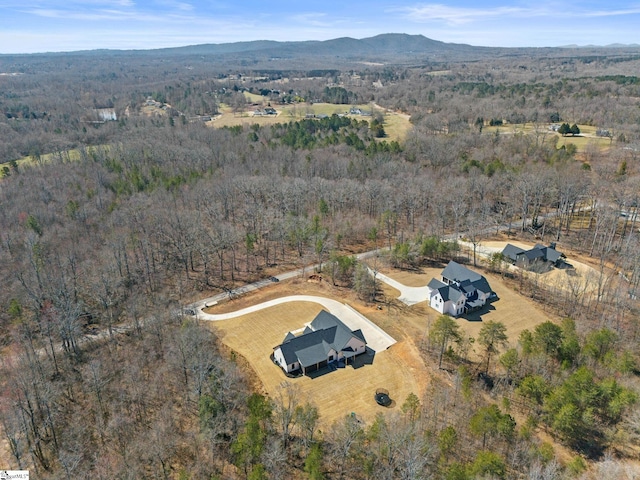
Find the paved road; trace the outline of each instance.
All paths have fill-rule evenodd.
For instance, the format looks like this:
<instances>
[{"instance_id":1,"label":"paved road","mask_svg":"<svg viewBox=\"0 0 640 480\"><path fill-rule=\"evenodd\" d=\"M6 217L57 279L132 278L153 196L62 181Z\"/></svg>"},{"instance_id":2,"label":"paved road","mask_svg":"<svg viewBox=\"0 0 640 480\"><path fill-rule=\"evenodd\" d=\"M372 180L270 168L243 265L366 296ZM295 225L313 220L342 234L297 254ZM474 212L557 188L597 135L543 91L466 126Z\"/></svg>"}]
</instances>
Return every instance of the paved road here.
<instances>
[{"instance_id":1,"label":"paved road","mask_svg":"<svg viewBox=\"0 0 640 480\"><path fill-rule=\"evenodd\" d=\"M192 312L199 315L203 308L208 304L221 301L259 289L271 284L275 281L285 280L301 276L305 273L315 271L320 265L314 264L306 267L276 275L273 280L266 279L239 287L232 290L215 295L186 306L184 313ZM427 287L411 287L405 286L377 272L377 277L386 283L401 291L400 300L409 305L424 301L428 292ZM506 223L496 226L487 227L478 232L480 236L491 235L498 231L505 231L511 229L515 231L519 230L519 223L515 221L510 224ZM378 256L380 252L388 250L388 246L356 255L356 259L361 260ZM449 241L456 240L473 250L473 244L461 241L461 235L449 234L442 238ZM538 220L544 220L555 217L556 212L539 215ZM526 223L530 226L532 219L528 218ZM581 210L587 210L591 207L581 207Z\"/></svg>"},{"instance_id":2,"label":"paved road","mask_svg":"<svg viewBox=\"0 0 640 480\"><path fill-rule=\"evenodd\" d=\"M315 271L319 268L319 264L315 264L306 267L279 274L273 277L242 286L198 301L188 305L184 308L184 313L194 312L194 316L197 312L199 318L207 304L210 304L233 298L256 290L280 281L302 276L306 273ZM355 255L357 259L361 260L374 257L386 249L379 249Z\"/></svg>"},{"instance_id":3,"label":"paved road","mask_svg":"<svg viewBox=\"0 0 640 480\"><path fill-rule=\"evenodd\" d=\"M208 321L217 321L235 318L267 308L284 303L291 302L312 302L320 304L328 311L337 317L351 329L356 330L361 329L364 335L367 345L375 351L379 352L385 350L397 341L375 324L351 307L335 300L324 297L304 295L294 295L275 299L228 313L216 314L209 314L205 313L200 310L197 314L197 319Z\"/></svg>"}]
</instances>

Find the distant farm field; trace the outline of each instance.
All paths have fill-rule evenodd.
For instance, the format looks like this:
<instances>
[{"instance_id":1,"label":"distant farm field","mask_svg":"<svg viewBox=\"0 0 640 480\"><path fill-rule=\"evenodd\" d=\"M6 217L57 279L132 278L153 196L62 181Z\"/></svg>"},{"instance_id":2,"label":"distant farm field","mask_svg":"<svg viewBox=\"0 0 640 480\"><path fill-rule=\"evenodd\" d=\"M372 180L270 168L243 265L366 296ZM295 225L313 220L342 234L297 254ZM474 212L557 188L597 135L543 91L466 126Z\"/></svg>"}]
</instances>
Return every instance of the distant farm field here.
<instances>
[{"instance_id":1,"label":"distant farm field","mask_svg":"<svg viewBox=\"0 0 640 480\"><path fill-rule=\"evenodd\" d=\"M543 141L548 141L553 138L557 138L557 148L571 144L575 145L578 152L582 152L589 147L593 146L599 149L607 149L611 144L611 140L606 137L600 137L596 135L597 127L585 125L578 125L581 133L576 136L569 135L563 136L549 129L550 124L542 124L536 125L528 123L526 124L507 124L497 127L493 126L485 127L482 131L486 133L513 134L523 134L537 136Z\"/></svg>"},{"instance_id":2,"label":"distant farm field","mask_svg":"<svg viewBox=\"0 0 640 480\"><path fill-rule=\"evenodd\" d=\"M16 160L18 167L26 165L36 165L49 163L55 160L63 162L74 161L78 161L80 158L80 151L77 149L72 149L64 151L44 154L36 156L34 155L26 156ZM6 166L10 168L11 162L0 163L0 166ZM0 170L0 179L3 175L1 168Z\"/></svg>"},{"instance_id":3,"label":"distant farm field","mask_svg":"<svg viewBox=\"0 0 640 480\"><path fill-rule=\"evenodd\" d=\"M216 128L243 125L249 126L254 124L263 125L271 125L279 123L286 123L303 119L308 115L331 115L335 114L344 115L361 120L371 121L372 116L348 115L349 110L353 107L369 112L376 111L384 114L384 128L387 136L382 140L393 141L403 141L412 127L408 115L396 112L388 111L368 104L354 105L342 105L323 103L308 104L304 103L274 106L278 115L254 115L255 110L267 105L267 100L258 96L261 100L256 102L260 106L251 106L240 112L235 112L222 104L220 108L221 114L215 117L209 124Z\"/></svg>"}]
</instances>

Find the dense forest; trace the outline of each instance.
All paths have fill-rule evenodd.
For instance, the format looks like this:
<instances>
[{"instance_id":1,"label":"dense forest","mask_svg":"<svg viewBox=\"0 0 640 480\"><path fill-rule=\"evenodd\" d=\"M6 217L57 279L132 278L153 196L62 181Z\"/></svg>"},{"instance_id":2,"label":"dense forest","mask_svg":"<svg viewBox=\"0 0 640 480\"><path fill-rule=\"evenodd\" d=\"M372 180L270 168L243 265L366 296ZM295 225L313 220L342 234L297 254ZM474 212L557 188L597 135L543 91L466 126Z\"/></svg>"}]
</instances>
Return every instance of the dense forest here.
<instances>
[{"instance_id":1,"label":"dense forest","mask_svg":"<svg viewBox=\"0 0 640 480\"><path fill-rule=\"evenodd\" d=\"M3 286L0 302L1 389L0 400L0 466L30 469L35 478L317 479L636 478L640 475L639 342L640 239L637 218L640 190L640 81L637 75L640 55L609 50L592 55L494 56L483 60L330 68L297 59L295 70L284 63L271 70L209 63L198 56L91 53L0 57L0 270ZM312 263L327 263L334 268L333 283L359 294L363 303L379 302L375 282L366 281L352 254L384 246L387 266L406 270L465 256L454 241L462 238L476 245L501 231L529 241L554 242L592 261L598 275L553 296L534 277L511 277L499 255L480 267L503 275L519 292L545 304L557 319L524 331L516 345L508 345L499 324L486 323L475 341L487 362L471 363L456 323L443 316L432 326L421 352L435 379L427 395L399 399L400 408L367 424L351 416L321 431L316 407L285 382L278 396L266 396L247 365L216 338L215 330L185 314L182 307L198 299ZM237 113L251 109L249 94L262 96L269 105L375 103L381 111L367 119L332 115L217 128L199 119L229 109ZM385 134L385 109L409 115L411 127L401 139ZM116 118L100 119L101 109L113 110ZM147 104L164 107L149 115ZM593 129L592 141L585 141L585 129ZM568 125L559 135L549 127Z\"/></svg>"}]
</instances>

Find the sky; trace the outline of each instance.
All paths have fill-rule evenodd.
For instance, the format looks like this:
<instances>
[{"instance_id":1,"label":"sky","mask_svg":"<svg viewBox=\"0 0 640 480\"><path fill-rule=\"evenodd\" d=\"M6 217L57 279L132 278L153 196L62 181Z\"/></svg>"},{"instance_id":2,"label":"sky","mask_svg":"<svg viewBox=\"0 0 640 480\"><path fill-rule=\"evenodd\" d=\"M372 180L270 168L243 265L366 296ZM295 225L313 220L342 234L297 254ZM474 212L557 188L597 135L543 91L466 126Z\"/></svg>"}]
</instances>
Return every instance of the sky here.
<instances>
[{"instance_id":1,"label":"sky","mask_svg":"<svg viewBox=\"0 0 640 480\"><path fill-rule=\"evenodd\" d=\"M324 40L341 37L364 38L384 33L420 34L435 40L479 46L532 47L579 45L640 44L640 3L613 1L530 0L511 2L499 0L460 0L445 2L418 2L402 0L271 0L0 0L0 53L27 53L106 49L148 49L189 45L258 40L296 41L305 40Z\"/></svg>"}]
</instances>

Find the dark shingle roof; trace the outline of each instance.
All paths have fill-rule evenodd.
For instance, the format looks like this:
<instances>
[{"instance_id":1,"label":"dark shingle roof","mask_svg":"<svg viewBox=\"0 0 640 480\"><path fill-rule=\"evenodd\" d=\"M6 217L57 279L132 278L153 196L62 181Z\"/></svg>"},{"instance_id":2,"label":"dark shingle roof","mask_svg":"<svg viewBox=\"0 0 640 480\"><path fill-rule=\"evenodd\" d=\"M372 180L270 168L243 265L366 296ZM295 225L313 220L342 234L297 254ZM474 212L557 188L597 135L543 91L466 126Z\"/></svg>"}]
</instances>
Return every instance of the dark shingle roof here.
<instances>
[{"instance_id":1,"label":"dark shingle roof","mask_svg":"<svg viewBox=\"0 0 640 480\"><path fill-rule=\"evenodd\" d=\"M442 272L442 277L452 281L461 282L465 280L475 281L480 279L483 277L481 275L468 269L454 261L450 261L449 263Z\"/></svg>"},{"instance_id":2,"label":"dark shingle roof","mask_svg":"<svg viewBox=\"0 0 640 480\"><path fill-rule=\"evenodd\" d=\"M543 251L546 261L553 262L553 263L557 262L560 258L564 256L564 254L558 251L551 245L547 247L541 244L537 244L534 248L538 248Z\"/></svg>"},{"instance_id":3,"label":"dark shingle roof","mask_svg":"<svg viewBox=\"0 0 640 480\"><path fill-rule=\"evenodd\" d=\"M488 293L492 291L488 282L485 277L451 260L442 273L442 277L457 282L463 291L471 293L475 290L485 293Z\"/></svg>"},{"instance_id":4,"label":"dark shingle roof","mask_svg":"<svg viewBox=\"0 0 640 480\"><path fill-rule=\"evenodd\" d=\"M520 257L524 257L530 262L540 258L544 259L545 256L544 253L541 249L535 247L530 250L522 252L519 256Z\"/></svg>"},{"instance_id":5,"label":"dark shingle roof","mask_svg":"<svg viewBox=\"0 0 640 480\"><path fill-rule=\"evenodd\" d=\"M291 338L291 333L287 334L282 344L275 349L280 348L287 364L292 364L297 361L304 367L314 365L328 359L329 352L333 349L338 352L345 348L350 339L355 337L366 343L364 336L361 330L352 331L334 315L322 310L300 336Z\"/></svg>"},{"instance_id":6,"label":"dark shingle roof","mask_svg":"<svg viewBox=\"0 0 640 480\"><path fill-rule=\"evenodd\" d=\"M477 291L484 293L490 293L492 290L487 280L483 277L482 278L473 282L472 285Z\"/></svg>"},{"instance_id":7,"label":"dark shingle roof","mask_svg":"<svg viewBox=\"0 0 640 480\"><path fill-rule=\"evenodd\" d=\"M514 262L517 260L517 255L518 255L524 252L525 251L521 248L511 244L507 244L503 250L502 255L510 259Z\"/></svg>"},{"instance_id":8,"label":"dark shingle roof","mask_svg":"<svg viewBox=\"0 0 640 480\"><path fill-rule=\"evenodd\" d=\"M449 300L456 302L462 297L465 297L464 293L454 286L452 285L450 286L444 286L438 289L439 292L445 302Z\"/></svg>"},{"instance_id":9,"label":"dark shingle roof","mask_svg":"<svg viewBox=\"0 0 640 480\"><path fill-rule=\"evenodd\" d=\"M296 351L297 358L301 365L301 366L306 367L317 364L327 359L332 347L325 339Z\"/></svg>"},{"instance_id":10,"label":"dark shingle roof","mask_svg":"<svg viewBox=\"0 0 640 480\"><path fill-rule=\"evenodd\" d=\"M519 258L525 258L530 263L536 260L541 259L545 261L555 263L562 257L564 257L563 253L559 252L554 248L553 244L547 247L541 244L537 244L532 248L526 251L510 244L507 244L501 253L515 262Z\"/></svg>"},{"instance_id":11,"label":"dark shingle roof","mask_svg":"<svg viewBox=\"0 0 640 480\"><path fill-rule=\"evenodd\" d=\"M323 331L312 332L292 338L285 337L285 339L280 346L280 348L287 364L292 364L298 360L298 352L303 351L318 344L322 343L323 337Z\"/></svg>"}]
</instances>

